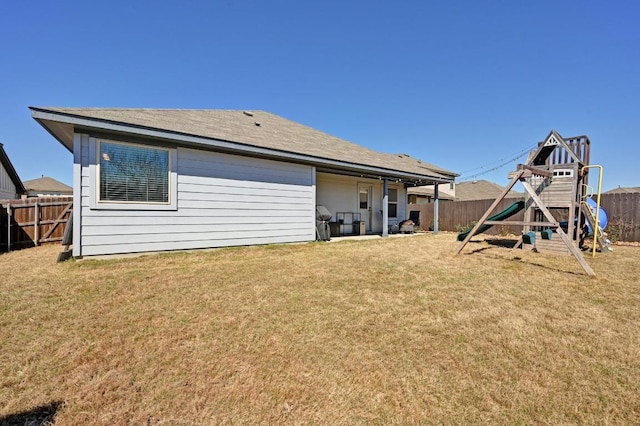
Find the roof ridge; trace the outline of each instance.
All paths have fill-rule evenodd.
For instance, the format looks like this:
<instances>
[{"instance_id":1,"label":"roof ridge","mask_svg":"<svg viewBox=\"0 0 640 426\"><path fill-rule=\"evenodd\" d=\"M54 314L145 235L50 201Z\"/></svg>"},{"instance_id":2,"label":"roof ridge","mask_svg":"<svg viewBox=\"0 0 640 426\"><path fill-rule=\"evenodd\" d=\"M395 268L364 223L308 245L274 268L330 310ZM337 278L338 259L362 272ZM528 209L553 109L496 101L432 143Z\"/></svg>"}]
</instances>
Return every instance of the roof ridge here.
<instances>
[{"instance_id":1,"label":"roof ridge","mask_svg":"<svg viewBox=\"0 0 640 426\"><path fill-rule=\"evenodd\" d=\"M233 112L261 112L276 115L264 110L255 109L217 108L162 108L140 107L72 107L74 106L66 107L29 106L32 109L41 109L55 111L79 111L83 110L96 111L166 111L189 112L199 111L206 112L214 112L218 111Z\"/></svg>"}]
</instances>

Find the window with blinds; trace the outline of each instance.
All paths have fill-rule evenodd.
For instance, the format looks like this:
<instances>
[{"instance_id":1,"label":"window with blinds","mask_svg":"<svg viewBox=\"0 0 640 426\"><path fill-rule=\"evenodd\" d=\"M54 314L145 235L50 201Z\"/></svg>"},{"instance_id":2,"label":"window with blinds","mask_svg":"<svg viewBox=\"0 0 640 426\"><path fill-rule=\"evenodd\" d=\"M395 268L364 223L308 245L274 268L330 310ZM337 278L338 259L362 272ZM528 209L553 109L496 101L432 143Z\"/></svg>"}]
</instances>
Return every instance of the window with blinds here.
<instances>
[{"instance_id":1,"label":"window with blinds","mask_svg":"<svg viewBox=\"0 0 640 426\"><path fill-rule=\"evenodd\" d=\"M99 200L105 202L156 203L164 204L169 203L169 188L170 158L168 149L108 141L100 141L98 145L99 153Z\"/></svg>"},{"instance_id":2,"label":"window with blinds","mask_svg":"<svg viewBox=\"0 0 640 426\"><path fill-rule=\"evenodd\" d=\"M388 217L392 218L396 218L397 217L398 205L398 191L397 189L389 188L388 193Z\"/></svg>"}]
</instances>

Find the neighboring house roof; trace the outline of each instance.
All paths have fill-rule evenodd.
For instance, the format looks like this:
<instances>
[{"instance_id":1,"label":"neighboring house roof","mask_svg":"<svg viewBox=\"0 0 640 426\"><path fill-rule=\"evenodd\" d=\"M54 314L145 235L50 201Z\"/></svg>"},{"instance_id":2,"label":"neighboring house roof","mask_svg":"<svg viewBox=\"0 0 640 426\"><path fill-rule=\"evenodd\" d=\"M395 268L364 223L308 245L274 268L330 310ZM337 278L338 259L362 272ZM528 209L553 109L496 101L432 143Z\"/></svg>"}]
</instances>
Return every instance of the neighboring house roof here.
<instances>
[{"instance_id":1,"label":"neighboring house roof","mask_svg":"<svg viewBox=\"0 0 640 426\"><path fill-rule=\"evenodd\" d=\"M264 111L218 110L137 109L85 108L52 108L30 107L33 117L72 152L74 129L97 129L176 141L186 145L205 146L224 151L313 164L321 171L337 170L377 177L397 177L419 184L452 181L458 174L404 155L393 155L374 151Z\"/></svg>"},{"instance_id":2,"label":"neighboring house roof","mask_svg":"<svg viewBox=\"0 0 640 426\"><path fill-rule=\"evenodd\" d=\"M640 187L622 187L619 186L619 187L602 193L605 194L620 194L635 193L639 193L640 191Z\"/></svg>"},{"instance_id":3,"label":"neighboring house roof","mask_svg":"<svg viewBox=\"0 0 640 426\"><path fill-rule=\"evenodd\" d=\"M24 181L24 186L28 192L47 193L73 194L73 188L57 180L50 177L43 176L43 177L36 179Z\"/></svg>"},{"instance_id":4,"label":"neighboring house roof","mask_svg":"<svg viewBox=\"0 0 640 426\"><path fill-rule=\"evenodd\" d=\"M495 199L504 191L504 187L494 183L484 180L470 181L455 183L455 198L439 190L439 199L461 201L491 199ZM406 189L409 195L415 195L427 197L433 197L434 191L432 187L415 187ZM511 190L505 198L520 198L525 197L523 193Z\"/></svg>"},{"instance_id":5,"label":"neighboring house roof","mask_svg":"<svg viewBox=\"0 0 640 426\"><path fill-rule=\"evenodd\" d=\"M503 192L505 188L495 183L484 180L478 180L476 181L469 181L456 183L455 190L455 197L456 201L463 201L489 199L495 199ZM524 198L524 194L516 191L511 190L506 196L505 198Z\"/></svg>"},{"instance_id":6,"label":"neighboring house roof","mask_svg":"<svg viewBox=\"0 0 640 426\"><path fill-rule=\"evenodd\" d=\"M16 188L17 195L27 194L24 185L12 164L8 156L4 150L2 142L0 144L0 162L6 171Z\"/></svg>"},{"instance_id":7,"label":"neighboring house roof","mask_svg":"<svg viewBox=\"0 0 640 426\"><path fill-rule=\"evenodd\" d=\"M417 187L411 187L407 188L407 195L415 195L423 197L427 197L434 198L434 188L431 186L427 187L423 186ZM442 191L439 191L438 196L439 200L453 200L456 198Z\"/></svg>"}]
</instances>

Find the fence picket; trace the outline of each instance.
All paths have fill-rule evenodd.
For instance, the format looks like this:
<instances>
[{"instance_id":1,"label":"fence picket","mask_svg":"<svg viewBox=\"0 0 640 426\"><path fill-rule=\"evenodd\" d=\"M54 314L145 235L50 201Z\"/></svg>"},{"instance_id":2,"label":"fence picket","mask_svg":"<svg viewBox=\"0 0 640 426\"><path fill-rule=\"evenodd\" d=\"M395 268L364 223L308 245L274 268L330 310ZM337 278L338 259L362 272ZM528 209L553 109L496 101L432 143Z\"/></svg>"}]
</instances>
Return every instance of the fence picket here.
<instances>
[{"instance_id":1,"label":"fence picket","mask_svg":"<svg viewBox=\"0 0 640 426\"><path fill-rule=\"evenodd\" d=\"M16 248L23 248L46 243L56 243L61 241L66 225L71 213L73 202L73 197L40 197L21 200L0 200L0 224L0 251L7 251Z\"/></svg>"}]
</instances>

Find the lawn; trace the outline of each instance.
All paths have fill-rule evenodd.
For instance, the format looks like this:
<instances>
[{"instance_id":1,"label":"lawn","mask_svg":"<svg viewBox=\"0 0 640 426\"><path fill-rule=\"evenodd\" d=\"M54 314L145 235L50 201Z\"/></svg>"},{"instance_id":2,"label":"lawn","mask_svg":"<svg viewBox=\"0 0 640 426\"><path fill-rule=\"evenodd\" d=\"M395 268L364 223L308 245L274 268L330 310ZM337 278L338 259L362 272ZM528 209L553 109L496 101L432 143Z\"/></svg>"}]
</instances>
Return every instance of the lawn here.
<instances>
[{"instance_id":1,"label":"lawn","mask_svg":"<svg viewBox=\"0 0 640 426\"><path fill-rule=\"evenodd\" d=\"M47 246L0 255L0 423L28 424L25 420L47 417L59 425L98 424L204 425L213 424L413 424L636 424L640 422L640 257L639 247L616 247L614 253L586 258L598 276L586 276L574 258L503 249L483 242L469 244L460 256L452 256L457 245L454 233L403 238L252 247L147 256L136 258L54 263L59 247Z\"/></svg>"}]
</instances>

